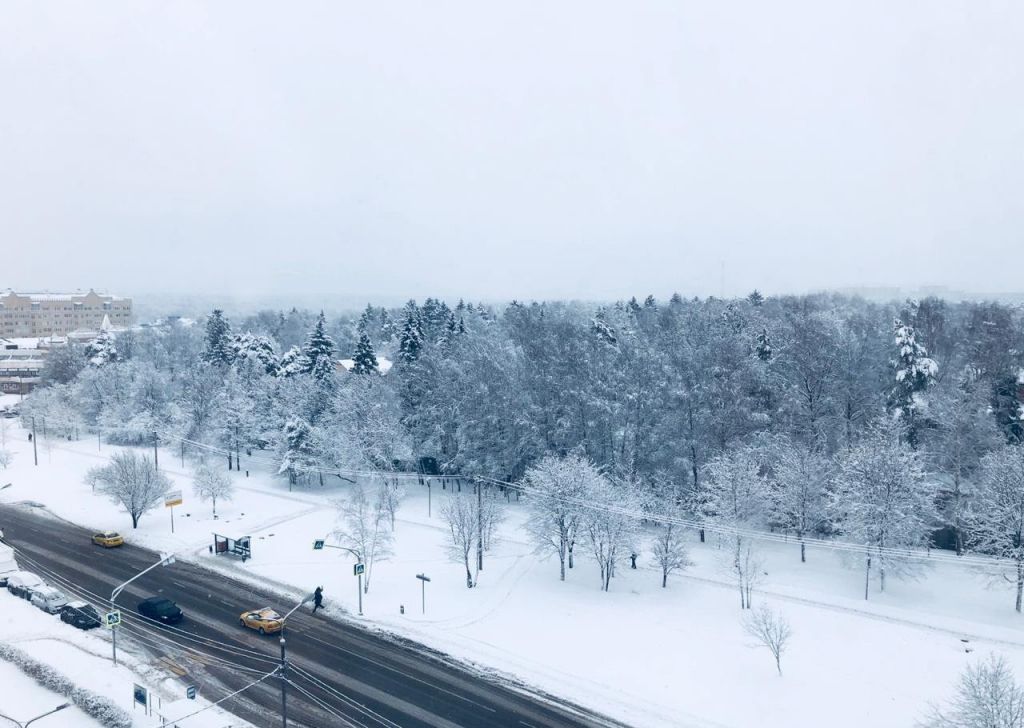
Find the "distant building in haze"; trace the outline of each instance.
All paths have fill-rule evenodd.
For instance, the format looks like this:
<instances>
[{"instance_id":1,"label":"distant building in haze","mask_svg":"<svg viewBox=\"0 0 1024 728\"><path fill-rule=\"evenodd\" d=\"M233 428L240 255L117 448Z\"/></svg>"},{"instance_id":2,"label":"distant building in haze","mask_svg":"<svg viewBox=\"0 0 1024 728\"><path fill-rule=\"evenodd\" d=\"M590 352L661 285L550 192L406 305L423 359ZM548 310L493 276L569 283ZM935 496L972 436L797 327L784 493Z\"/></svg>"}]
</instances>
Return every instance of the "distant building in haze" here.
<instances>
[{"instance_id":1,"label":"distant building in haze","mask_svg":"<svg viewBox=\"0 0 1024 728\"><path fill-rule=\"evenodd\" d=\"M18 293L8 290L5 294L0 294L0 337L33 337L66 336L77 331L99 331L106 315L113 329L128 328L132 322L132 299L109 295L101 295L90 289L88 293Z\"/></svg>"}]
</instances>

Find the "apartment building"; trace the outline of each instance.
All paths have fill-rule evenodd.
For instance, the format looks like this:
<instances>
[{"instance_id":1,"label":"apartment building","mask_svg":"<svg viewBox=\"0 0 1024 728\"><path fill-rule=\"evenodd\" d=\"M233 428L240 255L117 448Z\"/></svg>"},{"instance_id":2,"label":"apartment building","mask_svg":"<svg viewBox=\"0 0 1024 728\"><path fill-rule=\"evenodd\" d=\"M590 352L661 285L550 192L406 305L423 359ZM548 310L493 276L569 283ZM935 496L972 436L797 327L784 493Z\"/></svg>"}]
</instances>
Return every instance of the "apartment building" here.
<instances>
[{"instance_id":1,"label":"apartment building","mask_svg":"<svg viewBox=\"0 0 1024 728\"><path fill-rule=\"evenodd\" d=\"M109 295L101 295L90 289L88 293L18 293L8 290L5 294L0 294L0 337L31 337L64 336L76 331L99 331L105 315L113 328L126 328L132 324L132 299Z\"/></svg>"}]
</instances>

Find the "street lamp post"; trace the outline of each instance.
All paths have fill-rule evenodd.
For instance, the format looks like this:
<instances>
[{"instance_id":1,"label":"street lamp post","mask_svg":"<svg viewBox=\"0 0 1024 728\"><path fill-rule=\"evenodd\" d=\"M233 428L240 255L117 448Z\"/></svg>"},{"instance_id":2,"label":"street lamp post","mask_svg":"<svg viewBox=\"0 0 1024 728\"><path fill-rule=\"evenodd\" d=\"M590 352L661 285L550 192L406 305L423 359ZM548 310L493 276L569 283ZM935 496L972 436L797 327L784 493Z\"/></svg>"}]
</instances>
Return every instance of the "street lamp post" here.
<instances>
[{"instance_id":1,"label":"street lamp post","mask_svg":"<svg viewBox=\"0 0 1024 728\"><path fill-rule=\"evenodd\" d=\"M0 713L0 717L7 719L21 728L28 728L29 725L43 718L70 707L70 703L66 702L45 713L30 719L23 723L9 716Z\"/></svg>"},{"instance_id":2,"label":"street lamp post","mask_svg":"<svg viewBox=\"0 0 1024 728\"><path fill-rule=\"evenodd\" d=\"M421 606L422 614L425 614L425 584L432 580L424 574L417 574L416 577L417 579L421 580Z\"/></svg>"},{"instance_id":3,"label":"street lamp post","mask_svg":"<svg viewBox=\"0 0 1024 728\"><path fill-rule=\"evenodd\" d=\"M363 590L362 586L363 576L363 561L361 555L355 550L345 547L328 544L324 540L318 539L314 541L314 550L320 550L324 548L331 548L346 551L350 553L356 557L357 562L354 568L354 573L358 578L358 615L363 617L363 609L362 598Z\"/></svg>"},{"instance_id":4,"label":"street lamp post","mask_svg":"<svg viewBox=\"0 0 1024 728\"><path fill-rule=\"evenodd\" d=\"M287 667L285 631L287 620L294 612L314 598L314 594L309 594L286 614L282 619L282 625L280 641L281 653L279 672L280 672L281 686L282 728L287 728Z\"/></svg>"},{"instance_id":5,"label":"street lamp post","mask_svg":"<svg viewBox=\"0 0 1024 728\"><path fill-rule=\"evenodd\" d=\"M148 567L114 589L111 594L110 603L111 614L115 611L115 601L117 597L128 585L155 568L164 565L170 565L174 563L175 558L173 554L161 554L160 560L156 563ZM117 663L116 638L117 626L112 626L112 656L114 667Z\"/></svg>"}]
</instances>

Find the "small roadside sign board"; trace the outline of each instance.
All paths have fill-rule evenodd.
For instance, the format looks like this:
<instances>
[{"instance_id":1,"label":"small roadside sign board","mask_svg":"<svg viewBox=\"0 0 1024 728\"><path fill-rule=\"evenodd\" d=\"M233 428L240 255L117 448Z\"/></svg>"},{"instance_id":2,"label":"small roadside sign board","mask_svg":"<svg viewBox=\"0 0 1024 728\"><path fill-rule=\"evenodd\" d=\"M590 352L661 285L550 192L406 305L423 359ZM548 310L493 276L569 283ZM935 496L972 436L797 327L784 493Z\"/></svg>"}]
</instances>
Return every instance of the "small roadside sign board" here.
<instances>
[{"instance_id":1,"label":"small roadside sign board","mask_svg":"<svg viewBox=\"0 0 1024 728\"><path fill-rule=\"evenodd\" d=\"M187 699L192 700L196 698L198 691L196 685L191 685L186 688L186 695Z\"/></svg>"},{"instance_id":2,"label":"small roadside sign board","mask_svg":"<svg viewBox=\"0 0 1024 728\"><path fill-rule=\"evenodd\" d=\"M418 574L417 573L416 578L421 580L425 582L427 582L431 581L430 577L429 577L424 574Z\"/></svg>"},{"instance_id":3,"label":"small roadside sign board","mask_svg":"<svg viewBox=\"0 0 1024 728\"><path fill-rule=\"evenodd\" d=\"M171 507L181 505L183 501L181 490L175 490L171 491L168 491L165 496L165 507Z\"/></svg>"},{"instance_id":4,"label":"small roadside sign board","mask_svg":"<svg viewBox=\"0 0 1024 728\"><path fill-rule=\"evenodd\" d=\"M315 550L321 550L324 548L325 540L319 539L314 541L313 548Z\"/></svg>"},{"instance_id":5,"label":"small roadside sign board","mask_svg":"<svg viewBox=\"0 0 1024 728\"><path fill-rule=\"evenodd\" d=\"M105 614L105 623L108 628L114 628L120 625L121 621L121 614L119 610L115 610Z\"/></svg>"},{"instance_id":6,"label":"small roadside sign board","mask_svg":"<svg viewBox=\"0 0 1024 728\"><path fill-rule=\"evenodd\" d=\"M354 575L362 575L365 571L365 564L361 563L354 564Z\"/></svg>"},{"instance_id":7,"label":"small roadside sign board","mask_svg":"<svg viewBox=\"0 0 1024 728\"><path fill-rule=\"evenodd\" d=\"M146 688L138 684L133 684L133 697L134 703L140 704L146 707L148 700L148 692Z\"/></svg>"}]
</instances>

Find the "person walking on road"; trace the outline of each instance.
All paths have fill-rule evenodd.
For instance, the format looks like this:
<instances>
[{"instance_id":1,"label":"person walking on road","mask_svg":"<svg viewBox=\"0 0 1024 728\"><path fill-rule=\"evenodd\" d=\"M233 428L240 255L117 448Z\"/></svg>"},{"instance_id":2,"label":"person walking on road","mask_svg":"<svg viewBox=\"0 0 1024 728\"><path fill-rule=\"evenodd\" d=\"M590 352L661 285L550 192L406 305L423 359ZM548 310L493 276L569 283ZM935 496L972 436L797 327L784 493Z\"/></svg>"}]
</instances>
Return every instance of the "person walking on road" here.
<instances>
[{"instance_id":1,"label":"person walking on road","mask_svg":"<svg viewBox=\"0 0 1024 728\"><path fill-rule=\"evenodd\" d=\"M315 589L313 597L314 605L312 612L314 615L317 609L323 608L322 586L319 586Z\"/></svg>"}]
</instances>

